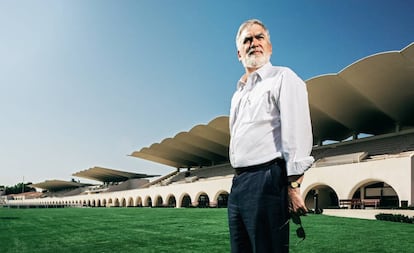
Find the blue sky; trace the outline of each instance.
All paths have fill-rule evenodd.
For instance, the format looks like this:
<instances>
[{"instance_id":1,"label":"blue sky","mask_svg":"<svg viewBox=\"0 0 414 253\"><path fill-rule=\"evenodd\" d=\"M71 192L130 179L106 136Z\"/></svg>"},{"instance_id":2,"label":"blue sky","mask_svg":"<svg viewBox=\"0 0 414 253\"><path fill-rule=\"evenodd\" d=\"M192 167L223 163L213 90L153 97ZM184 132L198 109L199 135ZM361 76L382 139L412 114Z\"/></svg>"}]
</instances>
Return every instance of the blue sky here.
<instances>
[{"instance_id":1,"label":"blue sky","mask_svg":"<svg viewBox=\"0 0 414 253\"><path fill-rule=\"evenodd\" d=\"M299 1L236 1L166 0L116 1L94 0L12 1L0 0L0 185L13 185L23 180L35 183L53 179L70 180L74 172L98 166L141 173L164 174L175 169L126 155L183 131L187 131L197 124L204 124L218 116L228 115L230 99L243 69L237 59L234 37L240 23L249 18L260 18L270 30L273 47L272 64L292 67L304 80L320 75L338 72L355 61L367 56L384 51L400 50L414 41L414 2L404 0L362 1L358 0L336 1L327 0Z\"/></svg>"}]
</instances>

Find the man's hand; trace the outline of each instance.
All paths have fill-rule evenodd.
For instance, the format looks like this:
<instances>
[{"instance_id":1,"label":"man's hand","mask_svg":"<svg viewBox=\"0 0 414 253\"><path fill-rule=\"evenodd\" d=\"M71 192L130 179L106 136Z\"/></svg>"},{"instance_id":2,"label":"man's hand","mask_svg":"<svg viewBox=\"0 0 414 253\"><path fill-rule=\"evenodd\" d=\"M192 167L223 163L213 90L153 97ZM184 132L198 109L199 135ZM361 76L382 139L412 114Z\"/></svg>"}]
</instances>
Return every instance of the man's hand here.
<instances>
[{"instance_id":1,"label":"man's hand","mask_svg":"<svg viewBox=\"0 0 414 253\"><path fill-rule=\"evenodd\" d=\"M291 188L289 185L288 187L289 207L289 211L297 214L300 215L306 214L308 210L307 209L303 200L300 194L300 188Z\"/></svg>"},{"instance_id":2,"label":"man's hand","mask_svg":"<svg viewBox=\"0 0 414 253\"><path fill-rule=\"evenodd\" d=\"M290 212L293 212L299 215L302 215L307 213L308 211L302 198L300 194L300 188L293 188L290 186L288 186L289 209ZM301 184L304 178L304 177L303 173L302 175L297 175L289 176L288 179L289 182L295 181Z\"/></svg>"}]
</instances>

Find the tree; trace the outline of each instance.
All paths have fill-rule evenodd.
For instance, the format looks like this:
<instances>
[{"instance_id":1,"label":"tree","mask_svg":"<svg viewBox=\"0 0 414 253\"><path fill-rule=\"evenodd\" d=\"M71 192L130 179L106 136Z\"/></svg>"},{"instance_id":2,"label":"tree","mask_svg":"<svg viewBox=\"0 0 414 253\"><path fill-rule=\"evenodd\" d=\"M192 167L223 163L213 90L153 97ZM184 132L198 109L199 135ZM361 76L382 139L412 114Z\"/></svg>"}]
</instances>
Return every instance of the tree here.
<instances>
[{"instance_id":1,"label":"tree","mask_svg":"<svg viewBox=\"0 0 414 253\"><path fill-rule=\"evenodd\" d=\"M13 186L9 187L6 186L5 189L5 193L6 195L11 194L17 194L25 192L33 192L37 191L33 188L29 186L29 185L33 184L30 182L28 183L19 183Z\"/></svg>"}]
</instances>

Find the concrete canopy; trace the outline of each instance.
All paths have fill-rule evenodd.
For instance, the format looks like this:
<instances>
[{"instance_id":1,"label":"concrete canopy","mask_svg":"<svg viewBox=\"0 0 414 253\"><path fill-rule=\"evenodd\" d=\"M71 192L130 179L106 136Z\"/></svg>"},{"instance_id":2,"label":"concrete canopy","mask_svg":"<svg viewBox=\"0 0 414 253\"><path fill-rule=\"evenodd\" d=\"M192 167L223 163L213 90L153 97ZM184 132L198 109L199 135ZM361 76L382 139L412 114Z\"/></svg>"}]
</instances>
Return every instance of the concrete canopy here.
<instances>
[{"instance_id":1,"label":"concrete canopy","mask_svg":"<svg viewBox=\"0 0 414 253\"><path fill-rule=\"evenodd\" d=\"M364 133L375 135L394 132L397 128L409 128L414 127L414 42L400 51L394 51L381 53L366 57L348 66L337 74L322 75L306 81L308 90L314 138L315 143L326 140L332 140L341 141L354 134Z\"/></svg>"},{"instance_id":2,"label":"concrete canopy","mask_svg":"<svg viewBox=\"0 0 414 253\"><path fill-rule=\"evenodd\" d=\"M102 182L120 182L125 181L129 179L146 178L159 176L157 175L151 175L134 173L116 170L106 168L98 167L94 167L73 174L71 175L78 177L86 178Z\"/></svg>"},{"instance_id":3,"label":"concrete canopy","mask_svg":"<svg viewBox=\"0 0 414 253\"><path fill-rule=\"evenodd\" d=\"M69 181L55 180L47 180L45 181L40 183L32 184L29 186L42 189L47 190L51 192L54 192L62 190L76 188L86 186L88 186L92 184L87 184Z\"/></svg>"},{"instance_id":4,"label":"concrete canopy","mask_svg":"<svg viewBox=\"0 0 414 253\"><path fill-rule=\"evenodd\" d=\"M328 140L341 141L355 134L363 133L376 135L394 132L398 129L408 129L414 127L414 42L400 51L390 51L369 56L353 63L338 73L319 76L306 81L308 91L311 117L315 144ZM174 137L165 139L160 143L153 144L131 154L132 156L152 161L177 168L187 168L203 166L208 166L229 162L228 152L230 136L227 116L219 116L206 125L197 125L188 132L181 132Z\"/></svg>"},{"instance_id":5,"label":"concrete canopy","mask_svg":"<svg viewBox=\"0 0 414 253\"><path fill-rule=\"evenodd\" d=\"M160 143L153 144L149 147L142 148L141 150L134 152L130 155L136 157L178 168L188 168L202 166L209 166L228 162L229 158L228 152L229 140L230 140L228 119L227 115L215 118L206 125L198 125L194 127L188 132L184 132L178 133L175 137L165 139Z\"/></svg>"}]
</instances>

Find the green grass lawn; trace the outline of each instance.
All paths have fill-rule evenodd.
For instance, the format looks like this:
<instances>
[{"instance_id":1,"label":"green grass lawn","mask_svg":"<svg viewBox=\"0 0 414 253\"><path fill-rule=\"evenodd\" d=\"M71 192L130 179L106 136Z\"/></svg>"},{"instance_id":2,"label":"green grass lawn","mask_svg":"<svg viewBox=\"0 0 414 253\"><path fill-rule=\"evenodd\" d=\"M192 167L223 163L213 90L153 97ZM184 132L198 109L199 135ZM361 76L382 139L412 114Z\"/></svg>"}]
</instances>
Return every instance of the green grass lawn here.
<instances>
[{"instance_id":1,"label":"green grass lawn","mask_svg":"<svg viewBox=\"0 0 414 253\"><path fill-rule=\"evenodd\" d=\"M223 252L229 252L229 240L226 209L178 209L156 208L88 208L40 209L16 209L0 208L0 253L23 252L37 253L58 252L92 253L97 252ZM322 253L349 252L414 252L414 224L332 217L321 215L309 215L301 218L307 234L306 240L296 245L299 240L295 234L296 225L291 224L291 252Z\"/></svg>"}]
</instances>

